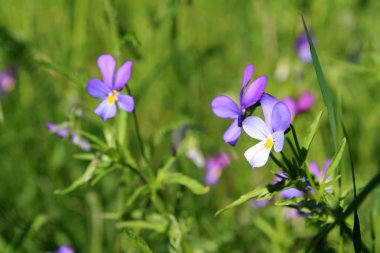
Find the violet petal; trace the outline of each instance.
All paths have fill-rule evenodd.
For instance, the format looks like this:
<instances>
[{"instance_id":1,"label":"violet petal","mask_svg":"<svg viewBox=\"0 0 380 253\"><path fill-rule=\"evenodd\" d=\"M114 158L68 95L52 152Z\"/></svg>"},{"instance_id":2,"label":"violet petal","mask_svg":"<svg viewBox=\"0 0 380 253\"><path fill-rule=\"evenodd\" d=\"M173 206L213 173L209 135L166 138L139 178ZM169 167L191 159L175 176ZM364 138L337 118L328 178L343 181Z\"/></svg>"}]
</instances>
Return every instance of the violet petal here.
<instances>
[{"instance_id":1,"label":"violet petal","mask_svg":"<svg viewBox=\"0 0 380 253\"><path fill-rule=\"evenodd\" d=\"M114 89L120 91L126 84L129 80L131 75L132 65L132 61L127 61L119 68L116 74L114 85Z\"/></svg>"},{"instance_id":2,"label":"violet petal","mask_svg":"<svg viewBox=\"0 0 380 253\"><path fill-rule=\"evenodd\" d=\"M300 97L298 100L297 104L297 108L299 112L305 112L309 110L313 106L314 102L314 96L311 92L305 91Z\"/></svg>"},{"instance_id":3,"label":"violet petal","mask_svg":"<svg viewBox=\"0 0 380 253\"><path fill-rule=\"evenodd\" d=\"M274 132L279 131L283 131L283 132L289 128L291 123L291 117L290 112L286 105L281 102L279 102L273 107L271 119L272 128Z\"/></svg>"},{"instance_id":4,"label":"violet petal","mask_svg":"<svg viewBox=\"0 0 380 253\"><path fill-rule=\"evenodd\" d=\"M104 84L106 84L111 90L113 87L113 78L116 65L116 64L115 60L113 56L108 54L104 54L104 55L99 56L98 61L98 66L103 77Z\"/></svg>"},{"instance_id":5,"label":"violet petal","mask_svg":"<svg viewBox=\"0 0 380 253\"><path fill-rule=\"evenodd\" d=\"M92 78L94 79L90 79L87 84L86 89L89 94L95 98L102 99L106 98L111 91L111 89L98 79L96 78Z\"/></svg>"},{"instance_id":6,"label":"violet petal","mask_svg":"<svg viewBox=\"0 0 380 253\"><path fill-rule=\"evenodd\" d=\"M258 102L262 96L264 92L265 88L267 84L267 76L261 76L256 79L256 80L252 82L243 94L240 102L242 107L244 108L248 108Z\"/></svg>"},{"instance_id":7,"label":"violet petal","mask_svg":"<svg viewBox=\"0 0 380 253\"><path fill-rule=\"evenodd\" d=\"M115 103L111 103L113 104L108 103L108 99L104 99L98 106L95 110L94 112L102 118L103 120L104 121L115 116L116 112L116 105Z\"/></svg>"},{"instance_id":8,"label":"violet petal","mask_svg":"<svg viewBox=\"0 0 380 253\"><path fill-rule=\"evenodd\" d=\"M238 120L234 120L228 129L224 132L223 136L223 140L228 144L232 146L235 146L238 139L241 134L241 127L238 126Z\"/></svg>"},{"instance_id":9,"label":"violet petal","mask_svg":"<svg viewBox=\"0 0 380 253\"><path fill-rule=\"evenodd\" d=\"M272 115L272 111L275 104L278 103L278 100L274 97L273 96L266 93L264 93L261 98L260 101L261 106L264 114L265 120L266 123L269 128L272 128L272 121L271 123Z\"/></svg>"},{"instance_id":10,"label":"violet petal","mask_svg":"<svg viewBox=\"0 0 380 253\"><path fill-rule=\"evenodd\" d=\"M248 161L252 168L261 167L265 165L268 160L269 155L271 149L266 149L265 146L266 140L263 140L247 150L244 154L244 155Z\"/></svg>"},{"instance_id":11,"label":"violet petal","mask_svg":"<svg viewBox=\"0 0 380 253\"><path fill-rule=\"evenodd\" d=\"M215 98L214 98L211 104L211 108L214 114L219 117L222 118L237 118L239 115L239 109L235 102L232 99L227 96L219 96Z\"/></svg>"},{"instance_id":12,"label":"violet petal","mask_svg":"<svg viewBox=\"0 0 380 253\"><path fill-rule=\"evenodd\" d=\"M251 137L255 139L262 140L266 140L267 138L271 133L270 129L267 126L261 118L254 116L248 116L243 122L243 128L246 133Z\"/></svg>"},{"instance_id":13,"label":"violet petal","mask_svg":"<svg viewBox=\"0 0 380 253\"><path fill-rule=\"evenodd\" d=\"M134 108L134 100L132 96L128 95L118 95L117 98L119 107L125 111L130 112L132 112Z\"/></svg>"},{"instance_id":14,"label":"violet petal","mask_svg":"<svg viewBox=\"0 0 380 253\"><path fill-rule=\"evenodd\" d=\"M274 133L273 132L274 149L277 152L281 152L283 148L284 144L284 138L285 140L284 133L285 132L279 131L278 131Z\"/></svg>"}]
</instances>

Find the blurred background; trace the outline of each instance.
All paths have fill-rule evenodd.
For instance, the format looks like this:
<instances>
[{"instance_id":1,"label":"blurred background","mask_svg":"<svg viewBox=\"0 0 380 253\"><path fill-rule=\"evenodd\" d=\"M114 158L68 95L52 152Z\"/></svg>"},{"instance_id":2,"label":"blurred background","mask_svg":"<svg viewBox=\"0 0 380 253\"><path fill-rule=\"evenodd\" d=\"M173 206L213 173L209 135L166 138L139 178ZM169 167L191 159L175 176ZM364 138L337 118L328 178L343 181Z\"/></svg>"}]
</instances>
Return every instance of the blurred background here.
<instances>
[{"instance_id":1,"label":"blurred background","mask_svg":"<svg viewBox=\"0 0 380 253\"><path fill-rule=\"evenodd\" d=\"M214 218L214 213L239 196L257 186L271 183L276 166L270 162L263 168L252 170L242 154L255 142L243 135L234 149L223 142L222 135L231 122L217 118L210 109L211 100L218 95L229 94L236 102L245 66L252 63L255 67L254 77L268 75L267 91L280 99L290 96L297 99L305 90L313 93L315 102L308 112L298 115L293 123L302 141L313 119L324 107L313 66L298 56L295 43L303 31L302 14L315 38L317 51L337 109L341 115L351 138L358 188L364 186L377 172L379 167L380 67L380 2L372 0L358 1L351 0L289 1L169 0L161 1L83 0L79 1L57 0L0 0L0 79L0 225L0 252L53 252L62 244L70 245L77 252L135 252L123 250L124 238L111 219L102 219L106 213L114 211L126 197L117 173L108 175L102 182L94 186L82 187L67 195L56 195L53 191L66 187L83 173L89 163L74 158L75 154L84 152L68 139L59 138L47 130L46 123L75 122L76 127L101 136L103 125L111 126L114 121L103 122L93 111L99 102L87 94L85 88L90 77L101 77L95 61L100 54L109 53L115 55L119 67L126 59L134 62L131 79L128 84L134 95L143 138L147 140L160 128L183 121L190 122L195 131L199 148L205 157L220 152L226 152L232 156L231 165L223 171L219 181L206 195L198 196L186 192L181 208L186 221L187 234L183 241L187 252L303 252L308 238L318 231L301 219L289 220L284 217L284 208L271 206L255 209L247 204ZM379 231L380 192L376 190L366 199L359 211L363 241L370 247ZM310 158L322 166L324 160L335 155L326 112L320 130L312 144ZM185 157L181 161L183 172L203 182L204 172ZM154 252L166 252L164 238L148 234L145 237ZM342 181L345 194L352 194L350 167L345 160L342 167ZM170 157L170 135L155 155L156 163L160 163L159 157ZM329 237L329 253L338 248L338 232L334 231ZM347 243L344 252L353 252L351 243ZM135 136L131 136L132 152L136 144Z\"/></svg>"}]
</instances>

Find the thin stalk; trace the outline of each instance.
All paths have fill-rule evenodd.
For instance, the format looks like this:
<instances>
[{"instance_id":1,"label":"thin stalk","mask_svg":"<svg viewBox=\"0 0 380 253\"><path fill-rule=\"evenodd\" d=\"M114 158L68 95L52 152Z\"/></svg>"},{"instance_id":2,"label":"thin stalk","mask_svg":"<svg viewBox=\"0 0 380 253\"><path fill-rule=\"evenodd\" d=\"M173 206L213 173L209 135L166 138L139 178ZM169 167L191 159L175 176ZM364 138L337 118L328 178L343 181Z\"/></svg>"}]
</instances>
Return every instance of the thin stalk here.
<instances>
[{"instance_id":1,"label":"thin stalk","mask_svg":"<svg viewBox=\"0 0 380 253\"><path fill-rule=\"evenodd\" d=\"M296 131L293 125L292 124L290 125L292 132L292 133L294 140L298 153L298 157L301 157L301 150L297 136Z\"/></svg>"},{"instance_id":2,"label":"thin stalk","mask_svg":"<svg viewBox=\"0 0 380 253\"><path fill-rule=\"evenodd\" d=\"M288 138L286 138L286 140L290 147L298 162L299 160L300 162L299 151L298 153L290 139Z\"/></svg>"},{"instance_id":3,"label":"thin stalk","mask_svg":"<svg viewBox=\"0 0 380 253\"><path fill-rule=\"evenodd\" d=\"M275 156L271 153L270 152L270 157L277 166L284 170L286 170L286 168Z\"/></svg>"},{"instance_id":4,"label":"thin stalk","mask_svg":"<svg viewBox=\"0 0 380 253\"><path fill-rule=\"evenodd\" d=\"M141 153L144 160L148 165L148 160L145 154L143 143L139 127L138 119L137 118L136 107L135 107L132 113L133 115L134 123L136 131L139 144ZM130 86L126 86L126 88L128 92L131 96L133 96L130 88L128 87Z\"/></svg>"},{"instance_id":5,"label":"thin stalk","mask_svg":"<svg viewBox=\"0 0 380 253\"><path fill-rule=\"evenodd\" d=\"M148 179L144 176L145 175L141 173L141 171L129 164L124 162L124 163L121 164L128 168L132 170L145 184L148 184Z\"/></svg>"}]
</instances>

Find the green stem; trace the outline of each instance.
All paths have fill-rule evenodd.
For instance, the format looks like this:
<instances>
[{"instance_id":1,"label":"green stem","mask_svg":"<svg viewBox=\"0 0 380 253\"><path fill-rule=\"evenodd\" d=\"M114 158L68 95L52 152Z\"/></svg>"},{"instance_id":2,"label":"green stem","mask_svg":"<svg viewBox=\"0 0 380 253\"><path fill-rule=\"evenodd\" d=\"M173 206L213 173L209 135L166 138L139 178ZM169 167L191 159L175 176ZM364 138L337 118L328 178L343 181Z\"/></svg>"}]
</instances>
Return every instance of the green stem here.
<instances>
[{"instance_id":1,"label":"green stem","mask_svg":"<svg viewBox=\"0 0 380 253\"><path fill-rule=\"evenodd\" d=\"M137 117L136 106L135 107L132 113L133 115L134 123L136 131L139 144L141 153L144 160L148 165L148 160L145 154L143 143L139 127L139 125ZM128 87L130 86L126 86L126 88L128 92L131 96L133 96L130 88Z\"/></svg>"},{"instance_id":2,"label":"green stem","mask_svg":"<svg viewBox=\"0 0 380 253\"><path fill-rule=\"evenodd\" d=\"M277 166L284 170L286 170L286 168L275 156L271 153L270 152L270 157Z\"/></svg>"},{"instance_id":3,"label":"green stem","mask_svg":"<svg viewBox=\"0 0 380 253\"><path fill-rule=\"evenodd\" d=\"M354 240L354 235L352 230L348 227L346 223L342 223L341 227L344 233L346 233L351 240ZM367 253L371 253L371 252L367 246L362 242L361 243L361 248L362 252Z\"/></svg>"},{"instance_id":4,"label":"green stem","mask_svg":"<svg viewBox=\"0 0 380 253\"><path fill-rule=\"evenodd\" d=\"M129 164L124 162L124 163L121 164L128 168L132 170L145 184L148 184L148 179L144 176L145 175L141 173L141 171Z\"/></svg>"},{"instance_id":5,"label":"green stem","mask_svg":"<svg viewBox=\"0 0 380 253\"><path fill-rule=\"evenodd\" d=\"M290 125L292 132L292 133L296 146L298 153L298 157L301 157L301 150L297 136L296 131L293 125L292 124Z\"/></svg>"}]
</instances>

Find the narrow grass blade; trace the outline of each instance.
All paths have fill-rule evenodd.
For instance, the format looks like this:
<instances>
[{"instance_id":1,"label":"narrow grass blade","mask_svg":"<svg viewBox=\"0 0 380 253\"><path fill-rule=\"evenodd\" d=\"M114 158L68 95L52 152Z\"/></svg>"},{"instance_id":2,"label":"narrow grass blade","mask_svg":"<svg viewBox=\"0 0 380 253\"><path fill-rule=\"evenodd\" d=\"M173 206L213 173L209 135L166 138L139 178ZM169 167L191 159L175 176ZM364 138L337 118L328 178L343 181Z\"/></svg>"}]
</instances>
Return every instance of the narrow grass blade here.
<instances>
[{"instance_id":1,"label":"narrow grass blade","mask_svg":"<svg viewBox=\"0 0 380 253\"><path fill-rule=\"evenodd\" d=\"M328 87L326 80L323 73L321 65L320 65L316 50L314 46L308 29L305 22L304 18L302 17L305 32L309 43L314 67L320 87L322 94L324 102L327 108L329 121L333 137L333 138L335 149L337 148L338 142L337 129L333 104Z\"/></svg>"}]
</instances>

